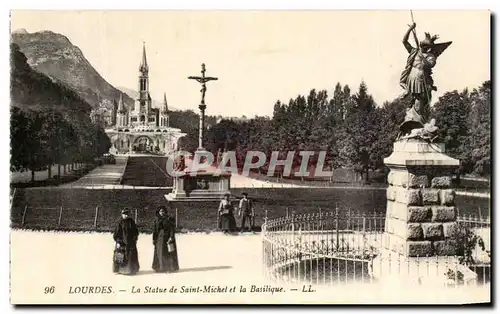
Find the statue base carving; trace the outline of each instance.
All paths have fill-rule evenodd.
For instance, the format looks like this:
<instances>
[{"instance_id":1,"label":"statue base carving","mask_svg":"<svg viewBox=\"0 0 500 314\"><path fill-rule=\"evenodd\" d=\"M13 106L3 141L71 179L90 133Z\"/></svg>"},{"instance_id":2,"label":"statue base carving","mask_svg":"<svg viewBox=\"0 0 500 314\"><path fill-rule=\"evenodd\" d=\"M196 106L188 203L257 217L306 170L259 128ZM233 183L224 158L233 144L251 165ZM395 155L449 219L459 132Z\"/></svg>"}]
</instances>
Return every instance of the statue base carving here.
<instances>
[{"instance_id":1,"label":"statue base carving","mask_svg":"<svg viewBox=\"0 0 500 314\"><path fill-rule=\"evenodd\" d=\"M182 175L174 178L174 187L171 193L165 195L166 200L171 202L180 201L217 201L222 199L226 193L230 193L230 181L231 173L220 173L216 171L199 171L195 174L193 174L186 172Z\"/></svg>"},{"instance_id":2,"label":"statue base carving","mask_svg":"<svg viewBox=\"0 0 500 314\"><path fill-rule=\"evenodd\" d=\"M438 129L435 125L435 119L431 119L431 121L427 123L423 124L424 120L422 116L416 111L414 105L408 109L405 117L405 121L400 125L400 132L397 140L410 139L418 139L429 142L433 142L437 137L437 133Z\"/></svg>"},{"instance_id":3,"label":"statue base carving","mask_svg":"<svg viewBox=\"0 0 500 314\"><path fill-rule=\"evenodd\" d=\"M400 125L400 131L402 135L405 135L410 134L413 129L417 129L425 127L424 126L422 117L415 109L413 105L412 107L408 109L405 118L404 122Z\"/></svg>"}]
</instances>

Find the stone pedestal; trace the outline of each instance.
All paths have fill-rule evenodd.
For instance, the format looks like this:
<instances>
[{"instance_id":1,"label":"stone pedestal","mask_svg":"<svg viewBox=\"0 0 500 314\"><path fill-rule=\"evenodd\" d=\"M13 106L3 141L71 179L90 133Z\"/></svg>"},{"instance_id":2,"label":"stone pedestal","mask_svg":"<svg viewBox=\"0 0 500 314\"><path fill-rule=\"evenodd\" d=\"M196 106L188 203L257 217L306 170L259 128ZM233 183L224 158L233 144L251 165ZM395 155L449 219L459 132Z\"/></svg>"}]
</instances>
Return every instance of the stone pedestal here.
<instances>
[{"instance_id":1,"label":"stone pedestal","mask_svg":"<svg viewBox=\"0 0 500 314\"><path fill-rule=\"evenodd\" d=\"M452 178L455 171L459 166L459 161L445 155L444 144L434 144L416 139L406 139L395 142L393 152L384 162L389 168L387 195L387 206L385 228L381 245L381 253L374 262L374 272L380 263L380 270L391 266L409 270L416 267L420 275L408 273L408 277L423 282L421 277L426 275L418 270L423 264L440 270L429 272L435 279L444 275L445 264L456 268L458 263L455 257L458 247L449 237L452 230L457 227L456 223L457 211L455 205L455 191L452 185ZM394 275L395 271L388 269L388 273L378 275L383 276ZM420 263L429 258L433 259L431 263ZM445 262L440 264L439 260Z\"/></svg>"},{"instance_id":2,"label":"stone pedestal","mask_svg":"<svg viewBox=\"0 0 500 314\"><path fill-rule=\"evenodd\" d=\"M452 186L452 175L459 165L459 161L444 154L444 144L432 144L417 140L403 140L395 142L393 154L384 160L390 171L388 177L387 204L384 248L407 257L444 256L451 256L456 255L456 244L448 242L448 233L456 226L455 192Z\"/></svg>"},{"instance_id":3,"label":"stone pedestal","mask_svg":"<svg viewBox=\"0 0 500 314\"><path fill-rule=\"evenodd\" d=\"M230 181L231 173L218 173L214 171L197 171L196 175L192 175L188 172L181 176L174 178L174 184L173 191L164 197L169 201L198 201L219 200L223 198L224 194L230 193Z\"/></svg>"}]
</instances>

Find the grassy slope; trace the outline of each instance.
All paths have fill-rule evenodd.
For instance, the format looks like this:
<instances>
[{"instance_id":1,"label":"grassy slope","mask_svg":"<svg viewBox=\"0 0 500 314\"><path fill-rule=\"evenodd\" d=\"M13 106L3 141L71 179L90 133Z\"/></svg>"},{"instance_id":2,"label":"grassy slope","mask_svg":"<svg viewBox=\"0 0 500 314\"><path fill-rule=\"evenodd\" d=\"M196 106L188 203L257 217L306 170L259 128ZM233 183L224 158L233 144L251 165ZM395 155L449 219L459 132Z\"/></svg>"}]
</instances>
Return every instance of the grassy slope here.
<instances>
[{"instance_id":1,"label":"grassy slope","mask_svg":"<svg viewBox=\"0 0 500 314\"><path fill-rule=\"evenodd\" d=\"M97 231L110 231L114 226L122 208L127 207L138 211L138 223L141 230L145 232L150 230L157 206L167 204L164 195L171 191L165 190L100 190L78 189L19 189L16 194L11 213L11 219L12 227L21 227L24 209L28 206L25 218L25 228L57 229L66 230L94 230L94 219L97 205L98 210ZM288 209L288 213L317 213L320 207L323 212L334 211L337 205L340 211L350 209L354 212L385 212L386 198L384 190L371 190L284 188L286 189L245 189L255 201L256 211L256 226L263 223L266 211L269 218L284 216ZM179 202L177 203L167 203L173 215L177 208L179 228L194 231L206 231L216 229L217 221L216 209L218 202ZM468 198L457 196L457 204L461 215L466 214L477 216L480 207L484 218L489 216L489 199ZM241 196L242 189L232 189L234 196ZM63 209L60 227L58 226L59 216L61 206Z\"/></svg>"}]
</instances>

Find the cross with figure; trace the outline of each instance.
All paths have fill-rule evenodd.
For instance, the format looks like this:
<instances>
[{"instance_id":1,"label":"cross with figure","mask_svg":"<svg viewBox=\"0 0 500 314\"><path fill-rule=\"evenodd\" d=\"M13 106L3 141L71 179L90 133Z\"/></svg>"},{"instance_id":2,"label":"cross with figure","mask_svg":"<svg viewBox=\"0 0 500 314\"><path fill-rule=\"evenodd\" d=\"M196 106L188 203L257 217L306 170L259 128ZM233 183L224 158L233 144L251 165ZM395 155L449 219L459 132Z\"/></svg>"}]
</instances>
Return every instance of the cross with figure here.
<instances>
[{"instance_id":1,"label":"cross with figure","mask_svg":"<svg viewBox=\"0 0 500 314\"><path fill-rule=\"evenodd\" d=\"M202 84L202 88L201 91L202 95L201 104L198 106L200 110L200 114L199 135L199 145L198 150L202 151L204 150L203 145L205 118L205 111L206 107L205 102L205 94L207 89L206 86L206 82L214 80L218 80L218 78L214 77L207 77L205 76L206 68L205 70L205 65L203 62L202 67L202 71L201 69L202 76L189 76L188 79L196 80L198 82Z\"/></svg>"},{"instance_id":2,"label":"cross with figure","mask_svg":"<svg viewBox=\"0 0 500 314\"><path fill-rule=\"evenodd\" d=\"M201 90L202 96L201 105L204 106L205 106L205 94L207 89L206 84L206 82L214 80L218 80L218 78L216 77L207 77L205 76L206 68L205 70L205 65L204 63L200 66L202 66L202 71L201 69L202 76L189 76L188 79L192 79L202 84L202 88Z\"/></svg>"}]
</instances>

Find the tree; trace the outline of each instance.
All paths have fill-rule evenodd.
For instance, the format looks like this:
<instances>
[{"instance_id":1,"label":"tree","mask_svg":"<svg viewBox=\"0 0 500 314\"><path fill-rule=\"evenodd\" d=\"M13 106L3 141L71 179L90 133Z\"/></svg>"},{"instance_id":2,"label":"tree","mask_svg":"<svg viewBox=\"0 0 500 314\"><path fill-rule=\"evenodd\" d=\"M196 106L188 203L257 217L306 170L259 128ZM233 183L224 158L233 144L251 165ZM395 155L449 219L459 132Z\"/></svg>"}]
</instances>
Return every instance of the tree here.
<instances>
[{"instance_id":1,"label":"tree","mask_svg":"<svg viewBox=\"0 0 500 314\"><path fill-rule=\"evenodd\" d=\"M31 181L35 181L35 171L39 171L43 169L47 164L48 149L47 148L47 140L46 136L42 132L43 124L43 120L42 116L35 111L28 111L26 115L28 119L27 134L25 143L20 144L25 146L26 151L28 159L27 166L25 167L31 171Z\"/></svg>"},{"instance_id":2,"label":"tree","mask_svg":"<svg viewBox=\"0 0 500 314\"><path fill-rule=\"evenodd\" d=\"M384 168L383 158L389 157L393 149L393 144L396 139L399 132L399 126L403 123L406 112L406 110L409 106L410 99L408 98L400 99L402 98L397 98L390 102L385 102L382 107L376 109L376 119L378 122L379 128L378 135L374 144L374 151L378 153L374 160L375 168Z\"/></svg>"},{"instance_id":3,"label":"tree","mask_svg":"<svg viewBox=\"0 0 500 314\"><path fill-rule=\"evenodd\" d=\"M365 174L365 181L369 182L369 169L376 169L379 152L376 149L376 142L380 128L375 109L375 103L372 96L368 92L366 84L362 82L357 93L352 96L352 101L346 104L347 106L346 116L344 122L345 127L343 137L340 143L341 148L339 152L344 165L358 173Z\"/></svg>"},{"instance_id":4,"label":"tree","mask_svg":"<svg viewBox=\"0 0 500 314\"><path fill-rule=\"evenodd\" d=\"M470 162L467 157L465 145L467 144L467 139L469 136L469 126L467 123L469 115L471 111L471 105L470 96L467 89L460 93L457 90L445 93L433 107L433 115L439 128L438 137L445 145L447 152L450 156L461 160L462 162L461 173L466 172L468 167L467 166Z\"/></svg>"},{"instance_id":5,"label":"tree","mask_svg":"<svg viewBox=\"0 0 500 314\"><path fill-rule=\"evenodd\" d=\"M11 44L11 169L14 171L31 170L34 181L34 172L47 168L51 177L51 165L55 163L64 165L74 162L88 162L108 151L110 146L109 140L102 127L92 124L90 117L91 107L70 88L58 82L54 82L46 76L31 69L26 58L15 44Z\"/></svg>"},{"instance_id":6,"label":"tree","mask_svg":"<svg viewBox=\"0 0 500 314\"><path fill-rule=\"evenodd\" d=\"M30 122L28 118L25 114L20 108L16 107L11 107L10 126L10 145L11 149L10 166L11 171L23 171L28 168L30 159L28 148L24 143L27 143L29 139L29 130Z\"/></svg>"},{"instance_id":7,"label":"tree","mask_svg":"<svg viewBox=\"0 0 500 314\"><path fill-rule=\"evenodd\" d=\"M181 129L184 133L188 134L180 140L179 143L181 149L186 151L193 152L198 148L199 122L199 115L191 110L187 110L183 111L173 111L169 113L170 125L172 127ZM209 128L217 123L217 118L213 116L205 116L205 128ZM207 138L205 137L204 145ZM205 132L206 135L209 132Z\"/></svg>"},{"instance_id":8,"label":"tree","mask_svg":"<svg viewBox=\"0 0 500 314\"><path fill-rule=\"evenodd\" d=\"M470 132L467 141L464 146L466 158L470 161L470 166L469 171L481 175L489 175L491 172L491 118L490 114L491 102L491 81L486 81L479 89L475 89L470 95L471 105L472 107L467 122Z\"/></svg>"}]
</instances>

